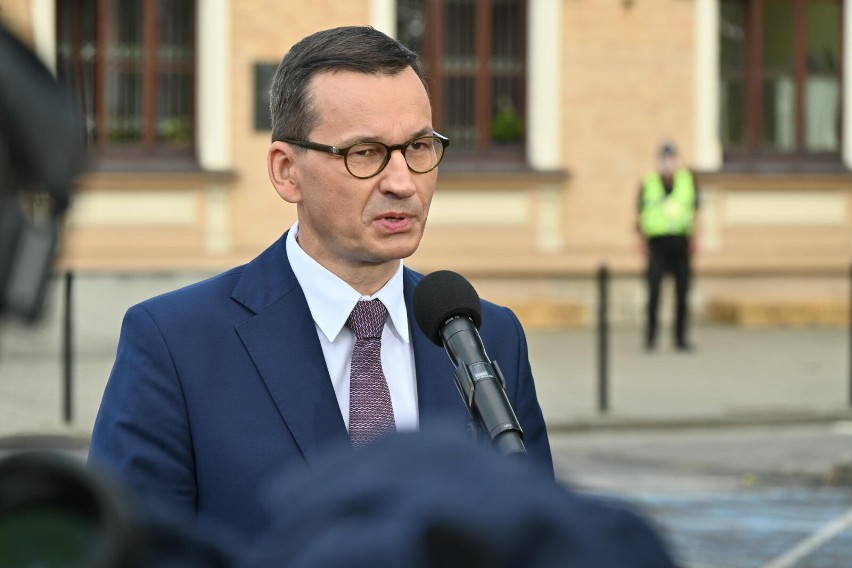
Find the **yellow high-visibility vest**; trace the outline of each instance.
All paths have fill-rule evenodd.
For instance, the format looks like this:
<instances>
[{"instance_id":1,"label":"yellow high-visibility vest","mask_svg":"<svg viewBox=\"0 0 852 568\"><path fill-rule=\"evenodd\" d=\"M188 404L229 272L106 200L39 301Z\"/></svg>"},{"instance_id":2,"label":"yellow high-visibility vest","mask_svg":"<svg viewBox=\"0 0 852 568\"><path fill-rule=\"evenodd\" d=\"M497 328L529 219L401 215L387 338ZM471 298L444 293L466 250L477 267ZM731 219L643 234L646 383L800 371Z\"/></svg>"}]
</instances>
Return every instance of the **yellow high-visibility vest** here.
<instances>
[{"instance_id":1,"label":"yellow high-visibility vest","mask_svg":"<svg viewBox=\"0 0 852 568\"><path fill-rule=\"evenodd\" d=\"M642 233L647 237L651 237L671 235L692 235L694 228L696 195L692 173L685 169L681 169L675 172L672 192L666 195L664 185L659 173L653 172L646 175L643 182L642 207L640 222Z\"/></svg>"}]
</instances>

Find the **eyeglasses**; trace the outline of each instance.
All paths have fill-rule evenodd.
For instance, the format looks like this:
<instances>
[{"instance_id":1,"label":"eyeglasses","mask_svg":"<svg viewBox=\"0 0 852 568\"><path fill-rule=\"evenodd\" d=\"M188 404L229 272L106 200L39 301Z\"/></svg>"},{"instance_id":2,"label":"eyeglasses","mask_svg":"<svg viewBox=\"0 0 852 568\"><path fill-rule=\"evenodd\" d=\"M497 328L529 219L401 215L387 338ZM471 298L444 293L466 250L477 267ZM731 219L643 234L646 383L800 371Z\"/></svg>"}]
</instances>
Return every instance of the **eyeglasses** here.
<instances>
[{"instance_id":1,"label":"eyeglasses","mask_svg":"<svg viewBox=\"0 0 852 568\"><path fill-rule=\"evenodd\" d=\"M343 158L346 169L353 176L360 179L368 179L380 173L389 162L391 153L396 150L400 150L410 170L416 173L426 173L436 168L442 160L445 148L449 145L449 138L433 131L431 135L420 136L402 144L394 145L389 145L379 142L360 142L344 148L320 144L314 142L282 138L284 142L298 146L335 155Z\"/></svg>"}]
</instances>

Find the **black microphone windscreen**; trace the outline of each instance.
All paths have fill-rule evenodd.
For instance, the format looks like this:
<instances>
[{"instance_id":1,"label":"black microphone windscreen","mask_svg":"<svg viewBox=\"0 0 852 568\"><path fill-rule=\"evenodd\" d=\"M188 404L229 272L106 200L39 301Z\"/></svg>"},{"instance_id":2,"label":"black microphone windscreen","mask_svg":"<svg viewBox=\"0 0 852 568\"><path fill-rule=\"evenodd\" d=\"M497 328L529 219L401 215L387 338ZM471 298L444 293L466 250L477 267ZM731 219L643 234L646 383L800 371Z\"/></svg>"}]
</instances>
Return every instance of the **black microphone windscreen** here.
<instances>
[{"instance_id":1,"label":"black microphone windscreen","mask_svg":"<svg viewBox=\"0 0 852 568\"><path fill-rule=\"evenodd\" d=\"M478 295L472 285L462 276L455 272L445 270L433 272L423 278L414 289L413 296L413 307L414 315L419 327L427 337L437 345L442 346L440 332L442 324L451 317L459 315L470 317L478 329L482 322L481 303Z\"/></svg>"}]
</instances>

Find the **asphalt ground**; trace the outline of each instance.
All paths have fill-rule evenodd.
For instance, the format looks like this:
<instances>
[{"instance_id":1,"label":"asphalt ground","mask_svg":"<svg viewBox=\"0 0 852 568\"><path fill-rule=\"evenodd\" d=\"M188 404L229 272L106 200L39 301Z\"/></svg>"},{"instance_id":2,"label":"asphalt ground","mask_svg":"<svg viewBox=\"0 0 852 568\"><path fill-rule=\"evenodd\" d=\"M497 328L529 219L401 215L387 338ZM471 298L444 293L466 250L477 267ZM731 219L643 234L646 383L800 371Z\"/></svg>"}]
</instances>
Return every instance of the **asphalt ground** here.
<instances>
[{"instance_id":1,"label":"asphalt ground","mask_svg":"<svg viewBox=\"0 0 852 568\"><path fill-rule=\"evenodd\" d=\"M653 521L667 540L669 548L681 566L698 568L803 567L846 567L852 565L852 421L837 421L823 423L751 426L731 425L726 426L569 431L555 433L551 439L557 473L562 481L576 489L629 505Z\"/></svg>"}]
</instances>

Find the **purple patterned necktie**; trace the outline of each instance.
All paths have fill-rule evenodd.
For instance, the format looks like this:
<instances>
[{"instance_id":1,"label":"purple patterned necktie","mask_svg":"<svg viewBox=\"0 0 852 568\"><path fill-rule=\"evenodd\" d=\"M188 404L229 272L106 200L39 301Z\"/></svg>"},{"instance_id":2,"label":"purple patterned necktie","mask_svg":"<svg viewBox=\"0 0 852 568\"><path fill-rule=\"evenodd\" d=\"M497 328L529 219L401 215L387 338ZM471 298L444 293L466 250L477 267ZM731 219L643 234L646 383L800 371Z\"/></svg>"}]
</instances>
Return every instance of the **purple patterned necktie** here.
<instances>
[{"instance_id":1,"label":"purple patterned necktie","mask_svg":"<svg viewBox=\"0 0 852 568\"><path fill-rule=\"evenodd\" d=\"M352 355L351 368L349 423L350 442L355 447L363 446L382 434L396 430L392 404L386 380L381 366L381 337L384 324L388 316L387 310L379 299L369 301L359 301L348 318L347 325L354 333L356 340Z\"/></svg>"}]
</instances>

